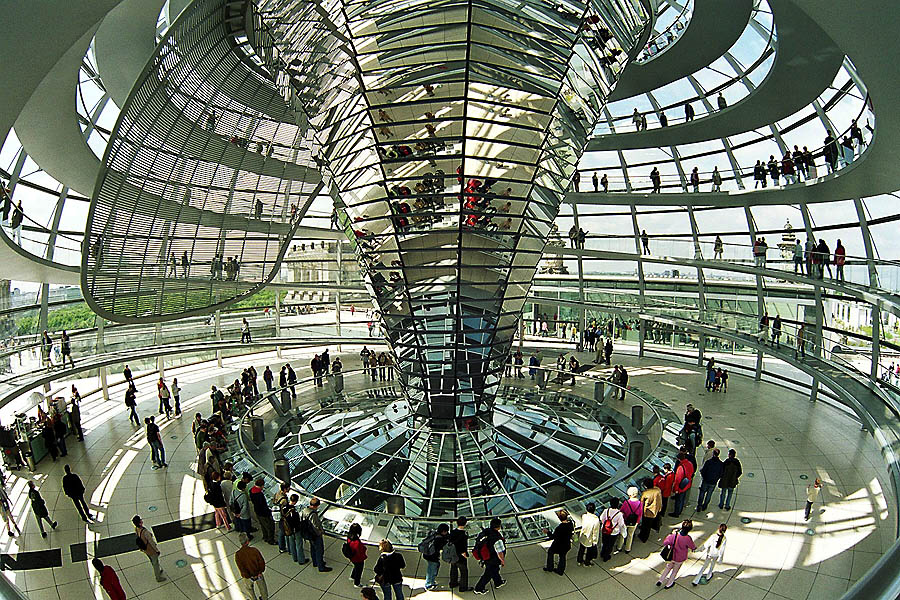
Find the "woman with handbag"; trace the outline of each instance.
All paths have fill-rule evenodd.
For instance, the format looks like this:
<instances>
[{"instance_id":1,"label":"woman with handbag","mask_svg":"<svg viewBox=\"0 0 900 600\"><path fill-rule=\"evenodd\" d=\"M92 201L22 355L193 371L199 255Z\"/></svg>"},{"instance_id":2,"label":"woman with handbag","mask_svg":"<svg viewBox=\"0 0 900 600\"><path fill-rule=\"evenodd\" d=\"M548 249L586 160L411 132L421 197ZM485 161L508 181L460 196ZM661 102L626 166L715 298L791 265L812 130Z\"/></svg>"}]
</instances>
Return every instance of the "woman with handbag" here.
<instances>
[{"instance_id":1,"label":"woman with handbag","mask_svg":"<svg viewBox=\"0 0 900 600\"><path fill-rule=\"evenodd\" d=\"M691 520L683 520L680 530L671 533L663 542L663 548L660 554L666 562L665 566L656 584L660 586L669 578L664 588L669 589L674 586L674 581L690 550L696 550L695 543L689 534L693 526Z\"/></svg>"}]
</instances>

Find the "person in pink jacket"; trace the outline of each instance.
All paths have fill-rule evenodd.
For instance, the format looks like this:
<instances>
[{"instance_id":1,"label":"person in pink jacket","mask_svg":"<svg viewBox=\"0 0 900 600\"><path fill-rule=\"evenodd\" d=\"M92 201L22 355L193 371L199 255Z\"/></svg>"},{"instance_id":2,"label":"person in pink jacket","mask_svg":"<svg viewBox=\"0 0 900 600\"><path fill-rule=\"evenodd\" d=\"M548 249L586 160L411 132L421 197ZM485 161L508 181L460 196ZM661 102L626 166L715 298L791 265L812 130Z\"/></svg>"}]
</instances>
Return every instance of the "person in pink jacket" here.
<instances>
[{"instance_id":1,"label":"person in pink jacket","mask_svg":"<svg viewBox=\"0 0 900 600\"><path fill-rule=\"evenodd\" d=\"M680 530L672 533L666 537L663 543L664 547L669 546L672 551L670 559L666 562L665 566L656 584L661 587L668 577L668 582L665 586L666 589L673 587L676 576L687 557L690 550L696 550L695 543L689 534L693 526L691 520L686 520L682 522Z\"/></svg>"}]
</instances>

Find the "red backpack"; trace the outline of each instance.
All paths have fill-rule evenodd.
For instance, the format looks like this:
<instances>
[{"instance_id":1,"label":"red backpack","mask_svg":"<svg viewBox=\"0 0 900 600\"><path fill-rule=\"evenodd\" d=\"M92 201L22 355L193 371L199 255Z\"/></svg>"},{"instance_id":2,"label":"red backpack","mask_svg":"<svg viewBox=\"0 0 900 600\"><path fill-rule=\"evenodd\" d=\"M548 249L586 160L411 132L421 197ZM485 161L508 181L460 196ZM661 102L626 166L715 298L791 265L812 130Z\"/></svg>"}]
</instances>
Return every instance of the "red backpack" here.
<instances>
[{"instance_id":1,"label":"red backpack","mask_svg":"<svg viewBox=\"0 0 900 600\"><path fill-rule=\"evenodd\" d=\"M606 514L607 516L604 520L602 531L603 535L612 535L615 527L611 516L615 516L607 510Z\"/></svg>"}]
</instances>

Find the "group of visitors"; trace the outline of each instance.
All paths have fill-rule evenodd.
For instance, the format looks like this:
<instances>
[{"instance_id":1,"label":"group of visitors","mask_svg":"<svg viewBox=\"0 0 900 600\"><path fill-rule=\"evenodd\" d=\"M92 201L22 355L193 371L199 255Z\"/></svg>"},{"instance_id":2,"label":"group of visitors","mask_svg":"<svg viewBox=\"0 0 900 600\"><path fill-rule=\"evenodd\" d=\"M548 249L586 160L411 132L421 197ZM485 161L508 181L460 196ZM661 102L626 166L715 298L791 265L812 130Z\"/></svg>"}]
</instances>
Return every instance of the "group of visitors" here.
<instances>
[{"instance_id":1,"label":"group of visitors","mask_svg":"<svg viewBox=\"0 0 900 600\"><path fill-rule=\"evenodd\" d=\"M584 250L586 238L588 232L583 229L576 226L577 225L573 225L568 232L568 237L570 241L571 248Z\"/></svg>"},{"instance_id":2,"label":"group of visitors","mask_svg":"<svg viewBox=\"0 0 900 600\"><path fill-rule=\"evenodd\" d=\"M793 251L794 272L814 278L823 279L826 268L830 277L842 282L845 281L844 274L844 269L846 262L846 250L841 240L837 239L836 245L833 255L825 239L819 239L818 244L807 238L805 247L801 246L800 239L795 240ZM832 273L831 264L835 264L835 273Z\"/></svg>"},{"instance_id":3,"label":"group of visitors","mask_svg":"<svg viewBox=\"0 0 900 600\"><path fill-rule=\"evenodd\" d=\"M706 391L727 393L727 387L729 375L727 370L720 367L716 367L714 358L710 358L706 366Z\"/></svg>"},{"instance_id":4,"label":"group of visitors","mask_svg":"<svg viewBox=\"0 0 900 600\"><path fill-rule=\"evenodd\" d=\"M57 364L64 369L66 365L67 358L71 367L75 366L72 354L71 340L66 330L62 330L58 344L55 344L48 331L44 330L41 334L40 339L40 350L42 366L48 370L52 370Z\"/></svg>"},{"instance_id":5,"label":"group of visitors","mask_svg":"<svg viewBox=\"0 0 900 600\"><path fill-rule=\"evenodd\" d=\"M394 362L393 355L389 352L383 351L379 353L364 346L360 353L360 358L363 369L364 375L370 376L372 381L394 381Z\"/></svg>"}]
</instances>

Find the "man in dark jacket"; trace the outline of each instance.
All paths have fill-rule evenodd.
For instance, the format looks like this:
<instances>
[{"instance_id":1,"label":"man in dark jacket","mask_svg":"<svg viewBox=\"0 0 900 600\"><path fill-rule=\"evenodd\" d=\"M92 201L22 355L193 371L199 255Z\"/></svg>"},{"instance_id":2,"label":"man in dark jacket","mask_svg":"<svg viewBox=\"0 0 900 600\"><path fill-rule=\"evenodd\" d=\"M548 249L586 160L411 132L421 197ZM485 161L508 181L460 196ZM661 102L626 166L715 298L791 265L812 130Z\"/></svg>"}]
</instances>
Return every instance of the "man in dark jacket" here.
<instances>
[{"instance_id":1,"label":"man in dark jacket","mask_svg":"<svg viewBox=\"0 0 900 600\"><path fill-rule=\"evenodd\" d=\"M726 510L731 510L732 501L735 488L737 487L742 471L741 463L736 457L736 452L733 448L728 451L728 457L723 463L723 471L718 484L721 490L718 508Z\"/></svg>"},{"instance_id":2,"label":"man in dark jacket","mask_svg":"<svg viewBox=\"0 0 900 600\"><path fill-rule=\"evenodd\" d=\"M568 511L562 509L556 514L559 518L560 522L551 534L545 527L545 532L552 541L547 554L547 563L543 570L548 572L553 571L560 575L564 575L566 564L566 557L567 553L571 548L571 543L575 525L573 520L570 517ZM559 555L558 565L554 568L554 555Z\"/></svg>"},{"instance_id":3,"label":"man in dark jacket","mask_svg":"<svg viewBox=\"0 0 900 600\"><path fill-rule=\"evenodd\" d=\"M63 491L67 496L71 498L83 521L86 522L92 518L84 498L85 488L82 481L77 474L72 473L69 465L65 465L65 474L62 480Z\"/></svg>"},{"instance_id":4,"label":"man in dark jacket","mask_svg":"<svg viewBox=\"0 0 900 600\"><path fill-rule=\"evenodd\" d=\"M698 512L706 509L712 497L715 488L722 476L724 468L723 462L719 458L720 451L717 447L713 452L712 456L705 462L700 471L702 480L698 501L697 510Z\"/></svg>"},{"instance_id":5,"label":"man in dark jacket","mask_svg":"<svg viewBox=\"0 0 900 600\"><path fill-rule=\"evenodd\" d=\"M250 488L249 497L259 522L262 535L264 541L272 545L277 545L274 536L275 528L271 510L267 502L264 490L265 481L261 478L255 480L254 486Z\"/></svg>"},{"instance_id":6,"label":"man in dark jacket","mask_svg":"<svg viewBox=\"0 0 900 600\"><path fill-rule=\"evenodd\" d=\"M454 546L457 557L456 561L450 563L450 575L449 588L459 587L459 592L465 592L470 591L468 584L468 571L467 567L468 551L468 534L466 531L467 519L465 516L461 516L456 519L457 528L450 532L448 542Z\"/></svg>"},{"instance_id":7,"label":"man in dark jacket","mask_svg":"<svg viewBox=\"0 0 900 600\"><path fill-rule=\"evenodd\" d=\"M263 378L266 384L267 391L271 391L275 388L273 386L274 376L269 366L266 366L265 370L263 374Z\"/></svg>"},{"instance_id":8,"label":"man in dark jacket","mask_svg":"<svg viewBox=\"0 0 900 600\"><path fill-rule=\"evenodd\" d=\"M439 570L441 553L444 547L449 542L449 533L450 529L448 523L441 523L435 532L429 535L424 544L428 547L428 552L423 552L423 558L426 562L426 568L425 589L431 591L437 588L436 580ZM433 537L432 543L427 542Z\"/></svg>"}]
</instances>

